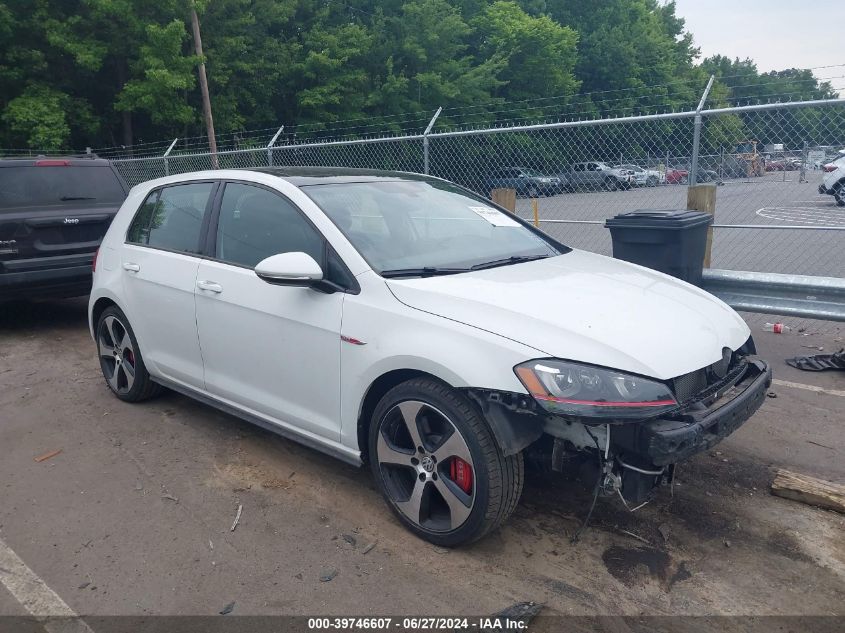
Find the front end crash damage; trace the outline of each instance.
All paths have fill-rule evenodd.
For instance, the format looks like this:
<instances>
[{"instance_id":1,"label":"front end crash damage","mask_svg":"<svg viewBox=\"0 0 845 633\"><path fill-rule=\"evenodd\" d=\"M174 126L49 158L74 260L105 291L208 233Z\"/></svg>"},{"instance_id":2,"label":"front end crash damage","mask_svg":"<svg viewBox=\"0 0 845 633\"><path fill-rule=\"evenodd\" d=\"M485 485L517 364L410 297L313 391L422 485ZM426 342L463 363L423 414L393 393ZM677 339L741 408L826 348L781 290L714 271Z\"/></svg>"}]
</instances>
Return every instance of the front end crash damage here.
<instances>
[{"instance_id":1,"label":"front end crash damage","mask_svg":"<svg viewBox=\"0 0 845 633\"><path fill-rule=\"evenodd\" d=\"M600 492L606 495L619 495L626 506L633 509L648 500L656 486L672 481L675 464L712 447L737 429L755 413L764 400L772 379L771 370L764 361L750 359L747 355L755 353L750 338L748 343L732 354L729 367L717 376L708 368L665 382L676 395L677 406L656 416L637 419L592 419L551 414L530 395L475 389L465 390L484 414L506 456L524 450L529 462L560 472L567 463L579 462L597 478Z\"/></svg>"}]
</instances>

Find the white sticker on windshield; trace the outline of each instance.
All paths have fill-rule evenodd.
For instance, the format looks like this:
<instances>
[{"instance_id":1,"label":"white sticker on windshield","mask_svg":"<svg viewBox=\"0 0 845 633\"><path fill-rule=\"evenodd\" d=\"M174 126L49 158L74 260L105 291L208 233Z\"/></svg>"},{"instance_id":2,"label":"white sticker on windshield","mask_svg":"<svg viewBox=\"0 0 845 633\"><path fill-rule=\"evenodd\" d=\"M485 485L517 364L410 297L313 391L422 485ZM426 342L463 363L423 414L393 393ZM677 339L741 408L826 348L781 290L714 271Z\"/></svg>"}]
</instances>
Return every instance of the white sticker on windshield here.
<instances>
[{"instance_id":1,"label":"white sticker on windshield","mask_svg":"<svg viewBox=\"0 0 845 633\"><path fill-rule=\"evenodd\" d=\"M470 206L469 209L495 226L516 227L521 226L515 220L507 215L507 214L490 207L482 206Z\"/></svg>"}]
</instances>

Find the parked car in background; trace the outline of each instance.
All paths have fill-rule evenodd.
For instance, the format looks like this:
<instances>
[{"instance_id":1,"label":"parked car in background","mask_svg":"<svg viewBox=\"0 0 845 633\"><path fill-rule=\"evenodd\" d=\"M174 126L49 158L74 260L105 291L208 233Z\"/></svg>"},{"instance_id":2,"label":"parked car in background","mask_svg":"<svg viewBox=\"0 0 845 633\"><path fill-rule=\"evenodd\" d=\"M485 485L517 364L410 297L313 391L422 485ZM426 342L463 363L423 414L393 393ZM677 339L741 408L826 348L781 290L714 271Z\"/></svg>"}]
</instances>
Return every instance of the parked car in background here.
<instances>
[{"instance_id":1,"label":"parked car in background","mask_svg":"<svg viewBox=\"0 0 845 633\"><path fill-rule=\"evenodd\" d=\"M801 161L798 159L773 159L767 161L765 165L765 171L795 171L801 169Z\"/></svg>"},{"instance_id":2,"label":"parked car in background","mask_svg":"<svg viewBox=\"0 0 845 633\"><path fill-rule=\"evenodd\" d=\"M634 184L639 187L644 186L653 187L665 183L665 173L657 170L646 169L634 164L623 164L616 167L616 169L627 170L632 172L634 177Z\"/></svg>"},{"instance_id":3,"label":"parked car in background","mask_svg":"<svg viewBox=\"0 0 845 633\"><path fill-rule=\"evenodd\" d=\"M819 193L833 195L838 206L845 206L845 154L831 163L825 164L822 168L824 173L823 180L818 189Z\"/></svg>"},{"instance_id":4,"label":"parked car in background","mask_svg":"<svg viewBox=\"0 0 845 633\"><path fill-rule=\"evenodd\" d=\"M567 173L560 175L566 178L569 189L606 190L610 191L630 188L635 184L634 174L632 170L612 167L599 161L573 163Z\"/></svg>"},{"instance_id":5,"label":"parked car in background","mask_svg":"<svg viewBox=\"0 0 845 633\"><path fill-rule=\"evenodd\" d=\"M369 463L375 483L390 509L411 532L440 546L453 546L478 539L501 525L516 509L523 488L525 457L550 468L575 459L592 471L596 489L638 505L648 499L654 487L671 481L675 464L711 447L747 421L766 398L772 370L757 358L748 325L718 298L673 277L615 259L570 248L476 194L441 179L404 173L318 168L198 171L136 185L112 224L99 251L89 307L89 322L104 380L117 398L131 403L147 399L168 387L353 464Z\"/></svg>"},{"instance_id":6,"label":"parked car in background","mask_svg":"<svg viewBox=\"0 0 845 633\"><path fill-rule=\"evenodd\" d=\"M90 291L94 254L112 219L127 195L128 187L109 161L91 156L79 157L45 157L0 160L0 299L39 297L66 297L84 295Z\"/></svg>"},{"instance_id":7,"label":"parked car in background","mask_svg":"<svg viewBox=\"0 0 845 633\"><path fill-rule=\"evenodd\" d=\"M665 173L665 184L687 184L689 180L689 170L685 168L668 168ZM702 183L715 182L721 185L721 179L717 171L699 168L697 182Z\"/></svg>"},{"instance_id":8,"label":"parked car in background","mask_svg":"<svg viewBox=\"0 0 845 633\"><path fill-rule=\"evenodd\" d=\"M488 179L486 185L486 193L498 188L507 189L515 189L518 195L530 197L537 197L557 194L563 192L563 181L558 177L545 175L535 170L521 167L509 167L495 171Z\"/></svg>"}]
</instances>

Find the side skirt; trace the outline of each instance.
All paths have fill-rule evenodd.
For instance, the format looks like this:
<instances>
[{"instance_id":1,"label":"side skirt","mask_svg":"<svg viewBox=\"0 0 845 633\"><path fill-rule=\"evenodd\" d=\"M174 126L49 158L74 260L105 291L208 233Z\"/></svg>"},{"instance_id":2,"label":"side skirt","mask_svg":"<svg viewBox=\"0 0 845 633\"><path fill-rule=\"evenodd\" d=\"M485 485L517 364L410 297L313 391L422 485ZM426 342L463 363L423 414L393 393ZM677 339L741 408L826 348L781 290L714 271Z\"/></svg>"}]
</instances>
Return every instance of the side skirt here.
<instances>
[{"instance_id":1,"label":"side skirt","mask_svg":"<svg viewBox=\"0 0 845 633\"><path fill-rule=\"evenodd\" d=\"M241 419L305 446L331 456L359 468L363 463L359 453L335 443L328 443L280 425L262 417L215 398L207 394L163 378L151 377L153 381L167 388L233 416Z\"/></svg>"}]
</instances>

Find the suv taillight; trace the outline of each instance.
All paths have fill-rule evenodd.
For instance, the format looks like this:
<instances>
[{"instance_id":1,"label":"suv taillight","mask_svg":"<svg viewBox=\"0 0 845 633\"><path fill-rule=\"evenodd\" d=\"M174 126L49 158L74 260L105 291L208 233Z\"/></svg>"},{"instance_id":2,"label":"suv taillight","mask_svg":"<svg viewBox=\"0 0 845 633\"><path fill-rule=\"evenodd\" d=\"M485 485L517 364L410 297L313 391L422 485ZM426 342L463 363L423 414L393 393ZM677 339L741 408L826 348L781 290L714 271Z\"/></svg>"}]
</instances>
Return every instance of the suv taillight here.
<instances>
[{"instance_id":1,"label":"suv taillight","mask_svg":"<svg viewBox=\"0 0 845 633\"><path fill-rule=\"evenodd\" d=\"M837 168L837 166L833 164L827 164L822 167L822 168L824 172L829 173L835 171Z\"/></svg>"},{"instance_id":2,"label":"suv taillight","mask_svg":"<svg viewBox=\"0 0 845 633\"><path fill-rule=\"evenodd\" d=\"M94 254L93 260L92 263L92 273L96 271L97 261L99 252L99 248L97 248Z\"/></svg>"}]
</instances>

